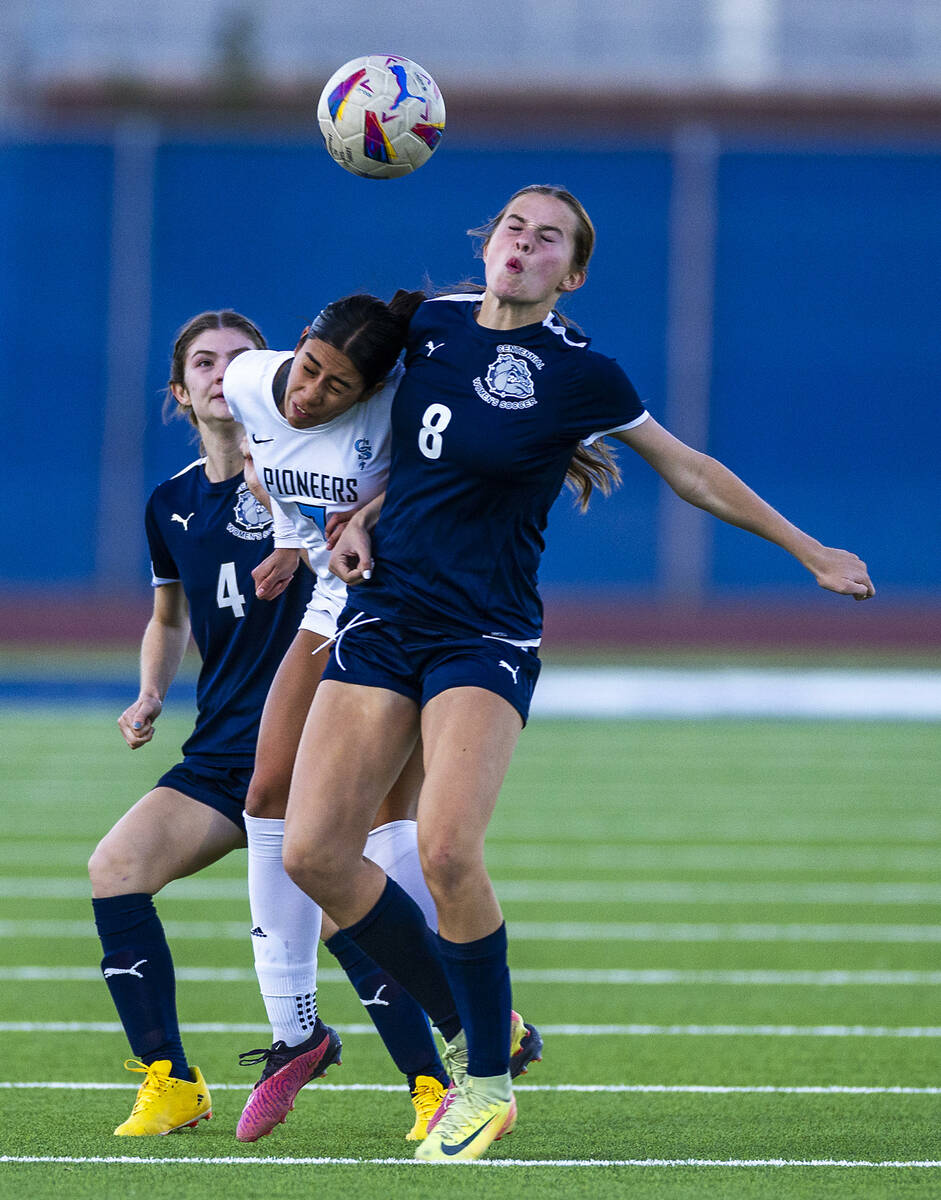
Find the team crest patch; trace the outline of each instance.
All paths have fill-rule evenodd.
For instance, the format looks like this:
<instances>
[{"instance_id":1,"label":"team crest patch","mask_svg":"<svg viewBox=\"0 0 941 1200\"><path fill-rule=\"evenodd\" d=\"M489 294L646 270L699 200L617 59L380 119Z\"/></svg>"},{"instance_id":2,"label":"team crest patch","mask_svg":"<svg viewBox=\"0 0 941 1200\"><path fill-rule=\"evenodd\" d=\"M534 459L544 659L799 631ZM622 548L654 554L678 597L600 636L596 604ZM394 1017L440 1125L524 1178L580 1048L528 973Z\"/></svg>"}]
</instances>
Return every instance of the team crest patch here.
<instances>
[{"instance_id":1,"label":"team crest patch","mask_svg":"<svg viewBox=\"0 0 941 1200\"><path fill-rule=\"evenodd\" d=\"M534 391L532 378L527 362L504 352L488 368L486 379L487 386L491 393L501 398L524 399L532 397Z\"/></svg>"},{"instance_id":2,"label":"team crest patch","mask_svg":"<svg viewBox=\"0 0 941 1200\"><path fill-rule=\"evenodd\" d=\"M257 541L266 538L271 533L272 521L271 514L253 495L244 481L237 490L234 511L234 522L230 521L227 526L227 531L243 540Z\"/></svg>"},{"instance_id":3,"label":"team crest patch","mask_svg":"<svg viewBox=\"0 0 941 1200\"><path fill-rule=\"evenodd\" d=\"M354 449L358 456L358 466L361 471L365 469L367 463L373 456L373 451L368 438L363 437L358 439L354 443Z\"/></svg>"},{"instance_id":4,"label":"team crest patch","mask_svg":"<svg viewBox=\"0 0 941 1200\"><path fill-rule=\"evenodd\" d=\"M474 381L474 387L480 397L493 406L504 409L522 409L531 407L536 404L533 376L530 367L531 362L538 370L542 368L543 362L536 354L519 346L499 345L496 359L489 365L483 382L478 376Z\"/></svg>"}]
</instances>

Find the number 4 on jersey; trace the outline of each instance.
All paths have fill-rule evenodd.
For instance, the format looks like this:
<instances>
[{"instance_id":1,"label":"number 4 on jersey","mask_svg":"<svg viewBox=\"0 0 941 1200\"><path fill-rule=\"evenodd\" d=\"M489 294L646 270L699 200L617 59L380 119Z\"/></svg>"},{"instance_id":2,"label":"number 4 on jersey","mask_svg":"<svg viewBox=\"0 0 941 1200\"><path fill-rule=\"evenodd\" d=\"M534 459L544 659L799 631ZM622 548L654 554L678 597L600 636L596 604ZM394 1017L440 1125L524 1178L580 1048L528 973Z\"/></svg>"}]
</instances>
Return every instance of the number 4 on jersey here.
<instances>
[{"instance_id":1,"label":"number 4 on jersey","mask_svg":"<svg viewBox=\"0 0 941 1200\"><path fill-rule=\"evenodd\" d=\"M236 618L243 618L245 611L245 597L240 593L236 575L234 562L225 562L220 564L216 595L217 605L220 609L231 608Z\"/></svg>"}]
</instances>

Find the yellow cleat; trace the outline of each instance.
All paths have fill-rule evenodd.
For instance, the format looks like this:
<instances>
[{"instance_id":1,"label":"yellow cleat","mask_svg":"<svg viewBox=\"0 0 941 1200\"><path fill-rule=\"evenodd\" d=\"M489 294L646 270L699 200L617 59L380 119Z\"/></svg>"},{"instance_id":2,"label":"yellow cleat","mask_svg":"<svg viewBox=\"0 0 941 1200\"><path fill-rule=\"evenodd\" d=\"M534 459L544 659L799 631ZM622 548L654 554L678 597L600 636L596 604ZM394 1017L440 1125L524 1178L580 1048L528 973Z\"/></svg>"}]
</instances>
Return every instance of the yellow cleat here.
<instances>
[{"instance_id":1,"label":"yellow cleat","mask_svg":"<svg viewBox=\"0 0 941 1200\"><path fill-rule=\"evenodd\" d=\"M416 1113L415 1121L412 1128L406 1135L406 1140L420 1141L426 1138L428 1123L444 1099L446 1092L445 1086L435 1077L424 1075L418 1075L415 1080L415 1085L411 1092L411 1097Z\"/></svg>"},{"instance_id":2,"label":"yellow cleat","mask_svg":"<svg viewBox=\"0 0 941 1200\"><path fill-rule=\"evenodd\" d=\"M199 1120L212 1118L210 1092L198 1067L191 1068L191 1082L169 1076L171 1065L170 1060L158 1060L149 1066L135 1059L129 1059L124 1063L127 1070L145 1074L145 1079L139 1089L130 1117L113 1132L119 1136L138 1136L161 1135L196 1126Z\"/></svg>"},{"instance_id":3,"label":"yellow cleat","mask_svg":"<svg viewBox=\"0 0 941 1200\"><path fill-rule=\"evenodd\" d=\"M543 1042L541 1035L535 1026L525 1022L517 1012L511 1010L510 1074L513 1079L527 1072L528 1066L535 1061L541 1061Z\"/></svg>"},{"instance_id":4,"label":"yellow cleat","mask_svg":"<svg viewBox=\"0 0 941 1200\"><path fill-rule=\"evenodd\" d=\"M469 1076L455 1089L456 1093L450 1106L417 1148L414 1159L425 1162L449 1162L472 1161L481 1157L493 1143L512 1131L516 1123L517 1109L515 1097L509 1089L509 1075L485 1079Z\"/></svg>"}]
</instances>

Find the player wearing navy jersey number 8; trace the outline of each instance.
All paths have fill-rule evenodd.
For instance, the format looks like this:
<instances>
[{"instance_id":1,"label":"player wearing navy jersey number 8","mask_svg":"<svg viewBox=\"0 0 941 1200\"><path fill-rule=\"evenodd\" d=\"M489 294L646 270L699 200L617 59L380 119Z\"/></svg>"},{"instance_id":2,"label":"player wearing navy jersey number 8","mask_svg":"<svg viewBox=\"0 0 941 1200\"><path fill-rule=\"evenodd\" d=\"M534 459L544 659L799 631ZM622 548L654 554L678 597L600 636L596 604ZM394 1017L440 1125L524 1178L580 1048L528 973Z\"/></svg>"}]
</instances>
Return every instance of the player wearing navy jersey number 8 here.
<instances>
[{"instance_id":1,"label":"player wearing navy jersey number 8","mask_svg":"<svg viewBox=\"0 0 941 1200\"><path fill-rule=\"evenodd\" d=\"M484 864L484 837L538 674L541 609L536 578L548 511L567 476L586 505L593 486L616 482L617 468L595 442L608 434L642 455L682 498L795 554L824 588L863 599L874 593L865 565L852 553L825 547L788 522L717 461L679 442L648 415L623 371L562 322L552 310L560 298L584 285L594 238L591 222L578 200L563 189L535 186L518 191L483 233L485 292L427 301L411 321L404 378L393 406L393 456L386 500L372 502L348 523L332 559L335 570L355 588L300 745L286 829L285 866L355 942L396 975L436 1020L454 994L459 1016L445 1028L454 1087L415 1157L443 1163L477 1157L514 1125L516 1114L505 1050L510 988L503 918ZM439 934L431 936L408 897L361 855L366 829L394 771L420 727L426 771L418 808L419 853L439 917Z\"/></svg>"}]
</instances>

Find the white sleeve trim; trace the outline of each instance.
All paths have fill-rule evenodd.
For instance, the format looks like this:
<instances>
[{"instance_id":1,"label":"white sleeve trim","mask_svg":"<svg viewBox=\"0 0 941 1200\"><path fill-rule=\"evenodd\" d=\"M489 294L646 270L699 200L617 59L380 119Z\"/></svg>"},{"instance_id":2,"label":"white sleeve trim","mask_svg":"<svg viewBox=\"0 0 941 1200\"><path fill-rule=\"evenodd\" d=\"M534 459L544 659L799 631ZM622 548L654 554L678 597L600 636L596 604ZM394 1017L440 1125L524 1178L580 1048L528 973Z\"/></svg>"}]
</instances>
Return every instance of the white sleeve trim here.
<instances>
[{"instance_id":1,"label":"white sleeve trim","mask_svg":"<svg viewBox=\"0 0 941 1200\"><path fill-rule=\"evenodd\" d=\"M180 579L159 577L152 572L151 586L155 588L166 585L180 583Z\"/></svg>"},{"instance_id":2,"label":"white sleeve trim","mask_svg":"<svg viewBox=\"0 0 941 1200\"><path fill-rule=\"evenodd\" d=\"M646 421L650 416L649 412L644 411L639 417L628 423L602 431L591 434L588 438L583 439L580 444L583 446L588 447L600 438L636 427Z\"/></svg>"}]
</instances>

